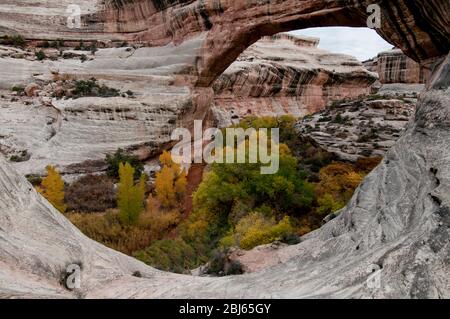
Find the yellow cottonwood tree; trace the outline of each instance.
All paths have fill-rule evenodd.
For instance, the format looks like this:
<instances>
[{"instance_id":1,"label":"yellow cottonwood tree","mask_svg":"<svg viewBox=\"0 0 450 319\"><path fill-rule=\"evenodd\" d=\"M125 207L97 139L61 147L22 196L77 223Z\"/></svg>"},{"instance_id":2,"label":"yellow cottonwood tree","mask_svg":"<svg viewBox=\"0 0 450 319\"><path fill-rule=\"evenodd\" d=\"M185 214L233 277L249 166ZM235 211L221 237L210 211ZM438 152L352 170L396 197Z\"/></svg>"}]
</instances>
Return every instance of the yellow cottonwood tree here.
<instances>
[{"instance_id":1,"label":"yellow cottonwood tree","mask_svg":"<svg viewBox=\"0 0 450 319\"><path fill-rule=\"evenodd\" d=\"M319 174L320 178L320 182L316 186L316 192L318 205L317 212L321 215L326 215L334 212L344 207L346 203L350 200L355 190L363 180L364 174L355 170L355 169L352 165L344 163L333 163L321 169Z\"/></svg>"},{"instance_id":2,"label":"yellow cottonwood tree","mask_svg":"<svg viewBox=\"0 0 450 319\"><path fill-rule=\"evenodd\" d=\"M160 161L163 166L160 172L156 173L155 188L157 198L163 208L172 208L176 206L177 202L181 199L185 192L187 183L186 177L186 173L178 164L173 161L169 152L165 151L160 157Z\"/></svg>"},{"instance_id":3,"label":"yellow cottonwood tree","mask_svg":"<svg viewBox=\"0 0 450 319\"><path fill-rule=\"evenodd\" d=\"M125 225L133 225L137 223L140 215L144 209L145 183L145 177L144 173L137 184L134 183L134 174L135 170L128 162L124 164L120 162L119 169L119 174L120 180L118 190L117 201L119 209L119 215L121 222Z\"/></svg>"},{"instance_id":4,"label":"yellow cottonwood tree","mask_svg":"<svg viewBox=\"0 0 450 319\"><path fill-rule=\"evenodd\" d=\"M66 211L67 207L64 203L64 183L61 176L53 166L47 166L47 175L42 181L41 186L37 187L37 191L43 195L56 209L63 213Z\"/></svg>"}]
</instances>

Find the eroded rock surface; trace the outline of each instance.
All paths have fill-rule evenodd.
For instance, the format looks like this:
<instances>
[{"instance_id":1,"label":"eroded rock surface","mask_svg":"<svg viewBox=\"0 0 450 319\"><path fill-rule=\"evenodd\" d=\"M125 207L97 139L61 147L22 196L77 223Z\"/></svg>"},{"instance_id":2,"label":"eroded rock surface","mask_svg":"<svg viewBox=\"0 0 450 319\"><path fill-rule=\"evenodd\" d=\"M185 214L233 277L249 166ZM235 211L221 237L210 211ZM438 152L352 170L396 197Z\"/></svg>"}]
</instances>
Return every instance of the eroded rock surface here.
<instances>
[{"instance_id":1,"label":"eroded rock surface","mask_svg":"<svg viewBox=\"0 0 450 319\"><path fill-rule=\"evenodd\" d=\"M239 57L212 85L215 93L214 106L214 112L219 120L219 126L226 126L246 116L252 115L261 116L273 116L289 114L299 117L320 111L333 101L347 99L354 99L369 94L371 85L377 80L376 74L367 71L358 60L350 56L333 53L316 48L320 39L293 36L288 34L281 34L276 36L263 38L243 52Z\"/></svg>"},{"instance_id":2,"label":"eroded rock surface","mask_svg":"<svg viewBox=\"0 0 450 319\"><path fill-rule=\"evenodd\" d=\"M426 83L430 77L431 71L428 67L421 65L407 56L399 49L392 50L380 53L377 57L371 60L364 62L364 65L371 71L379 74L379 81L383 84L395 83L416 84Z\"/></svg>"},{"instance_id":3,"label":"eroded rock surface","mask_svg":"<svg viewBox=\"0 0 450 319\"><path fill-rule=\"evenodd\" d=\"M345 103L337 103L328 109L303 118L297 125L298 130L301 135L311 138L319 145L326 150L337 155L341 160L350 161L355 161L360 157L382 157L396 142L404 133L415 111L417 99L413 97L399 98L385 96L374 99L364 99L357 101Z\"/></svg>"},{"instance_id":4,"label":"eroded rock surface","mask_svg":"<svg viewBox=\"0 0 450 319\"><path fill-rule=\"evenodd\" d=\"M193 297L202 298L285 297L450 298L450 219L450 140L450 82L449 32L450 3L441 0L417 1L382 2L382 27L378 32L416 61L439 60L425 92L421 95L415 118L399 141L387 154L382 164L365 179L346 208L334 219L320 229L304 237L299 245L284 248L291 257L283 263L252 274L222 278L201 278L163 273L146 266L131 258L106 248L84 236L44 200L21 175L1 157L0 164L0 297L7 297L127 298ZM83 6L82 30L67 28L64 14L68 1L49 0L34 4L24 0L5 0L0 6L0 29L2 33L19 32L30 38L42 37L79 39L81 33L86 38L98 39L141 40L156 47L164 48L191 43L196 53L190 68L183 67L181 78L190 90L193 109L180 118L187 124L194 118L203 118L212 102L209 85L250 45L262 36L305 27L331 25L366 26L366 7L373 1L303 1L287 0L271 1L263 4L259 1L178 1L172 2L137 0L126 2L70 0ZM66 290L60 282L68 263L82 265L81 288L73 292ZM375 270L381 277L381 285L377 287L366 283ZM163 57L158 69L166 71L170 63ZM8 77L12 79L17 71L2 67ZM122 63L113 63L118 69Z\"/></svg>"},{"instance_id":5,"label":"eroded rock surface","mask_svg":"<svg viewBox=\"0 0 450 319\"><path fill-rule=\"evenodd\" d=\"M124 298L195 297L199 298L304 297L448 298L450 294L449 274L450 270L449 210L450 200L448 196L450 190L448 133L450 92L432 90L423 98L416 116L417 122L411 124L407 132L389 152L381 165L366 178L347 207L334 219L320 229L304 237L299 245L284 248L285 262L252 274L222 278L207 278L177 275L158 272L130 258L106 248L86 238L34 191L30 184L3 160L0 167L1 246L0 289L2 297L77 297L104 298L119 297ZM81 289L76 292L66 291L59 282L62 272L69 263L79 263L83 265ZM381 286L372 288L366 283L372 274L372 268L381 273ZM141 277L132 276L138 270Z\"/></svg>"},{"instance_id":6,"label":"eroded rock surface","mask_svg":"<svg viewBox=\"0 0 450 319\"><path fill-rule=\"evenodd\" d=\"M171 142L170 135L174 128L181 125L192 117L194 107L200 104L195 102L196 94L181 79L179 84L174 84L178 79L176 73L186 67L196 54L189 55L189 50L184 51L185 55L178 54L183 47L170 47L164 48L133 48L101 49L93 55L87 52L89 59L83 63L78 57L66 58L59 57L55 60L36 61L24 51L20 58L9 55L0 59L0 66L3 76L0 82L1 97L0 128L0 152L9 159L27 151L27 157L16 161L15 166L23 174L43 174L47 165L56 165L63 174L75 174L95 172L102 168L101 164L106 154L115 152L120 147L136 154L143 160L156 155L163 147ZM121 93L114 97L91 96L78 98L66 88L69 82L89 81L92 77L100 83ZM23 87L25 92L21 95L14 91L16 87ZM71 50L63 50L64 54Z\"/></svg>"}]
</instances>

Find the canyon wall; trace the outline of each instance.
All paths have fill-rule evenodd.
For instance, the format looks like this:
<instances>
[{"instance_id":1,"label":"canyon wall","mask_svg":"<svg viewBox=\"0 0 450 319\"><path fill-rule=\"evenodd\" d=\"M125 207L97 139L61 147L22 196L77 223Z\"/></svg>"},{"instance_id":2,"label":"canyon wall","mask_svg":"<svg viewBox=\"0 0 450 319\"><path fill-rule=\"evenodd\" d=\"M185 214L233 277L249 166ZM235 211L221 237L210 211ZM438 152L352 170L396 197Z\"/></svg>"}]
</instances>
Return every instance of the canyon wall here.
<instances>
[{"instance_id":1,"label":"canyon wall","mask_svg":"<svg viewBox=\"0 0 450 319\"><path fill-rule=\"evenodd\" d=\"M371 60L364 62L364 66L368 68L370 71L378 73L379 77L379 80L382 84L399 83L411 84L426 83L429 79L431 72L430 67L422 66L418 63L407 56L399 49L392 50L380 53L377 57Z\"/></svg>"},{"instance_id":2,"label":"canyon wall","mask_svg":"<svg viewBox=\"0 0 450 319\"><path fill-rule=\"evenodd\" d=\"M143 0L130 0L118 2L114 0L89 0L63 1L49 0L33 4L25 0L4 0L0 5L0 32L4 34L18 32L31 39L73 39L139 42L152 46L165 46L171 43L179 44L189 39L204 37L194 66L195 80L198 85L206 86L213 82L245 49L263 36L309 27L336 26L367 27L367 6L376 3L380 4L382 26L377 32L416 61L425 63L430 59L448 52L448 18L445 14L449 8L448 2L437 0L424 2L399 0L396 4L392 4L385 0L374 1L370 0L333 1L313 0L299 2L295 0L275 0L263 3L257 0L245 1L205 1L185 0L181 1ZM79 5L81 12L81 28L73 28L67 22L69 4Z\"/></svg>"},{"instance_id":3,"label":"canyon wall","mask_svg":"<svg viewBox=\"0 0 450 319\"><path fill-rule=\"evenodd\" d=\"M421 94L414 119L398 142L386 155L381 165L366 178L349 203L337 216L320 229L302 238L302 243L282 249L281 263L260 272L223 278L201 278L170 274L158 271L86 238L45 200L33 188L10 164L0 157L0 297L133 298L253 298L312 298L450 298L450 140L450 80L449 31L450 3L441 0L381 1L382 19L381 35L416 61L435 65L425 93ZM34 5L26 0L4 0L0 5L0 32L5 33L20 32L28 38L103 39L143 41L161 53L156 71L166 73L168 81L153 92L156 97L174 86L185 88L187 109L179 114L179 124L187 125L195 118L203 118L211 105L213 90L209 86L246 48L262 37L290 30L322 26L366 26L366 7L374 1L275 0L263 4L259 1L162 1L152 0L102 1L70 0L83 6L82 30L66 28L64 11L69 1L48 0ZM173 60L165 58L163 53L168 47L177 50L184 43L195 55L188 67L172 74ZM74 291L67 290L62 283L67 265L76 263L82 267L81 288ZM374 273L381 276L380 286L368 285ZM134 76L139 76L141 70L135 66ZM121 69L122 63L115 62L113 67ZM180 50L176 56L184 56Z\"/></svg>"},{"instance_id":4,"label":"canyon wall","mask_svg":"<svg viewBox=\"0 0 450 319\"><path fill-rule=\"evenodd\" d=\"M44 174L46 165L55 165L68 180L81 174L94 173L105 169L105 155L110 154L121 148L134 153L144 160L158 155L162 148L171 143L171 133L177 126L187 126L196 109L200 110L205 103L198 101L197 96L201 89L193 91L176 73L185 68L195 59L196 53L188 41L184 45L159 48L134 48L130 46L121 48L101 49L93 54L88 51L74 51L69 48L60 48L63 56L75 54L74 57L62 58L56 49L43 49L49 58L39 62L33 54L18 48L13 50L0 46L0 65L2 77L0 83L0 153L9 159L14 159L13 165L23 174ZM105 97L99 95L64 98L78 86L93 78L101 85L118 90L117 96ZM14 89L34 87L28 94L18 94ZM208 101L209 90L201 97ZM79 60L81 55L87 56L86 61ZM74 88L67 88L71 82Z\"/></svg>"},{"instance_id":5,"label":"canyon wall","mask_svg":"<svg viewBox=\"0 0 450 319\"><path fill-rule=\"evenodd\" d=\"M289 114L300 117L323 110L327 105L334 101L346 99L355 99L369 94L371 85L377 80L376 74L368 72L357 59L350 56L328 52L317 48L320 39L302 37L286 34L280 34L272 37L264 37L244 51L238 58L212 85L215 94L214 101L214 112L221 127L226 126L243 117L251 115L262 116L272 116Z\"/></svg>"}]
</instances>

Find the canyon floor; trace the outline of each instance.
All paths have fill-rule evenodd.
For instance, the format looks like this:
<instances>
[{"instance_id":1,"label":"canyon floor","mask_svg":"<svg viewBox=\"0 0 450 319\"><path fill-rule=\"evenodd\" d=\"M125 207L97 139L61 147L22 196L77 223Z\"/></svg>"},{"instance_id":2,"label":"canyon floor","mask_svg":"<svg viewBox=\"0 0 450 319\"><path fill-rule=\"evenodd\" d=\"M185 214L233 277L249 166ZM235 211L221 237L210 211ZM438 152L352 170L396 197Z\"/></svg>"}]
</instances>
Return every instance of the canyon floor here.
<instances>
[{"instance_id":1,"label":"canyon floor","mask_svg":"<svg viewBox=\"0 0 450 319\"><path fill-rule=\"evenodd\" d=\"M367 27L366 10L371 1L284 0L262 4L258 1L128 1L72 0L82 7L80 28L68 28L65 12L69 1L49 0L33 4L25 0L7 1L0 4L0 188L0 298L450 298L450 42L450 3L441 0L383 2L381 26L375 31L401 50L381 54L364 65L353 58L321 51L314 39L296 39L279 33L314 26ZM170 136L175 127L191 127L194 119L202 120L209 125L227 126L247 115L287 114L304 116L297 125L298 131L344 160L353 161L360 155L383 155L380 165L365 178L345 207L331 216L323 227L304 236L298 245L258 248L261 254L243 256L254 271L244 275L215 278L181 275L160 271L87 238L34 189L25 176L32 174L42 175L47 164L55 164L69 183L82 174L103 172L105 155L122 147L146 163L146 172L153 172L155 156L172 145ZM63 285L70 264L80 265L82 286L70 291ZM260 259L272 251L274 258L265 265ZM372 276L380 276L379 285L371 285Z\"/></svg>"}]
</instances>

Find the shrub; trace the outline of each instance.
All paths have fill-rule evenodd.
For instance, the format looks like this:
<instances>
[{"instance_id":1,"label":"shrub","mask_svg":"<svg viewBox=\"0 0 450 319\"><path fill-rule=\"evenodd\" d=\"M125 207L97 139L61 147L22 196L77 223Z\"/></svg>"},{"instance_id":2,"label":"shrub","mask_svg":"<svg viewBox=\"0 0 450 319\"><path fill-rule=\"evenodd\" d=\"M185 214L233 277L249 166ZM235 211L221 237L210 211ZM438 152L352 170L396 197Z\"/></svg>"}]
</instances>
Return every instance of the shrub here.
<instances>
[{"instance_id":1,"label":"shrub","mask_svg":"<svg viewBox=\"0 0 450 319\"><path fill-rule=\"evenodd\" d=\"M241 264L239 261L229 260L229 249L219 249L214 252L212 257L207 268L206 273L215 275L222 276L236 275L243 274L243 269Z\"/></svg>"},{"instance_id":2,"label":"shrub","mask_svg":"<svg viewBox=\"0 0 450 319\"><path fill-rule=\"evenodd\" d=\"M111 248L130 255L134 252L146 248L155 240L150 229L138 225L132 226L122 226L118 213L115 211L108 211L107 213L101 214L71 213L67 215L68 219L87 236Z\"/></svg>"},{"instance_id":3,"label":"shrub","mask_svg":"<svg viewBox=\"0 0 450 319\"><path fill-rule=\"evenodd\" d=\"M84 44L84 42L85 41L81 40L78 45L77 44L74 48L74 50L81 51L87 50L86 49L86 48Z\"/></svg>"},{"instance_id":4,"label":"shrub","mask_svg":"<svg viewBox=\"0 0 450 319\"><path fill-rule=\"evenodd\" d=\"M178 210L162 211L160 209L160 203L151 195L147 198L146 212L141 216L139 225L145 228L151 229L153 236L158 238L162 238L178 225L181 219L181 215Z\"/></svg>"},{"instance_id":5,"label":"shrub","mask_svg":"<svg viewBox=\"0 0 450 319\"><path fill-rule=\"evenodd\" d=\"M49 45L51 48L58 48L56 49L63 47L64 47L65 43L64 44L64 40L60 39L56 39L58 40L52 41L50 42Z\"/></svg>"},{"instance_id":6,"label":"shrub","mask_svg":"<svg viewBox=\"0 0 450 319\"><path fill-rule=\"evenodd\" d=\"M347 117L343 117L340 113L338 113L333 120L332 123L343 124L347 122L348 120L348 118Z\"/></svg>"},{"instance_id":7,"label":"shrub","mask_svg":"<svg viewBox=\"0 0 450 319\"><path fill-rule=\"evenodd\" d=\"M30 159L30 155L27 150L21 151L19 155L14 155L10 157L10 161L13 162L24 162L29 160Z\"/></svg>"},{"instance_id":8,"label":"shrub","mask_svg":"<svg viewBox=\"0 0 450 319\"><path fill-rule=\"evenodd\" d=\"M194 249L182 239L178 238L173 240L160 240L153 243L145 249L132 254L138 259L158 269L168 271L179 273L186 273L190 268L191 270L207 260L203 259L199 259Z\"/></svg>"},{"instance_id":9,"label":"shrub","mask_svg":"<svg viewBox=\"0 0 450 319\"><path fill-rule=\"evenodd\" d=\"M66 190L65 195L65 199L69 211L86 212L103 212L116 206L116 194L113 181L110 177L103 175L86 175L70 185Z\"/></svg>"},{"instance_id":10,"label":"shrub","mask_svg":"<svg viewBox=\"0 0 450 319\"><path fill-rule=\"evenodd\" d=\"M93 94L94 89L97 85L96 79L86 80L80 80L75 82L75 89L74 94L78 96L88 96Z\"/></svg>"},{"instance_id":11,"label":"shrub","mask_svg":"<svg viewBox=\"0 0 450 319\"><path fill-rule=\"evenodd\" d=\"M0 39L0 44L5 45L10 45L19 47L23 48L24 46L25 48L26 42L23 36L21 35L15 35L9 36L7 35L1 38Z\"/></svg>"},{"instance_id":12,"label":"shrub","mask_svg":"<svg viewBox=\"0 0 450 319\"><path fill-rule=\"evenodd\" d=\"M16 155L12 155L10 158L10 161L13 162L22 162L21 158L20 157Z\"/></svg>"},{"instance_id":13,"label":"shrub","mask_svg":"<svg viewBox=\"0 0 450 319\"><path fill-rule=\"evenodd\" d=\"M288 234L283 234L283 235L280 239L280 241L286 244L291 245L295 245L301 242L300 236L294 233L286 233ZM310 232L311 230L307 231Z\"/></svg>"},{"instance_id":14,"label":"shrub","mask_svg":"<svg viewBox=\"0 0 450 319\"><path fill-rule=\"evenodd\" d=\"M13 87L12 85L11 91L16 92L20 95L26 94L25 93L25 87L18 85L14 85Z\"/></svg>"},{"instance_id":15,"label":"shrub","mask_svg":"<svg viewBox=\"0 0 450 319\"><path fill-rule=\"evenodd\" d=\"M47 166L47 175L42 181L41 185L37 189L55 208L61 212L65 212L67 207L64 203L64 183L60 175L53 166Z\"/></svg>"},{"instance_id":16,"label":"shrub","mask_svg":"<svg viewBox=\"0 0 450 319\"><path fill-rule=\"evenodd\" d=\"M183 239L188 243L196 245L207 250L214 247L217 242L217 237L223 233L224 223L227 227L227 222L222 219L220 215L211 213L206 210L198 210L192 212L186 222L181 225L180 229L180 233Z\"/></svg>"},{"instance_id":17,"label":"shrub","mask_svg":"<svg viewBox=\"0 0 450 319\"><path fill-rule=\"evenodd\" d=\"M319 122L330 122L334 119L330 116L323 116L319 118L318 121Z\"/></svg>"},{"instance_id":18,"label":"shrub","mask_svg":"<svg viewBox=\"0 0 450 319\"><path fill-rule=\"evenodd\" d=\"M30 174L25 176L30 183L34 186L39 186L42 182L42 177L38 175Z\"/></svg>"},{"instance_id":19,"label":"shrub","mask_svg":"<svg viewBox=\"0 0 450 319\"><path fill-rule=\"evenodd\" d=\"M366 98L367 101L380 100L387 99L389 98L383 95L373 94L375 95L371 95Z\"/></svg>"},{"instance_id":20,"label":"shrub","mask_svg":"<svg viewBox=\"0 0 450 319\"><path fill-rule=\"evenodd\" d=\"M289 217L284 217L280 222L276 223L274 219L266 217L259 213L252 213L241 219L236 226L235 230L221 241L222 246L227 247L230 242L230 236L234 239L234 244L244 249L249 250L257 246L270 243L276 240L282 240L280 239L285 238L294 233L294 229L291 224Z\"/></svg>"},{"instance_id":21,"label":"shrub","mask_svg":"<svg viewBox=\"0 0 450 319\"><path fill-rule=\"evenodd\" d=\"M37 47L44 48L49 48L50 46L50 45L49 41L46 40L42 42L38 44L37 43Z\"/></svg>"},{"instance_id":22,"label":"shrub","mask_svg":"<svg viewBox=\"0 0 450 319\"><path fill-rule=\"evenodd\" d=\"M93 43L90 48L90 50L91 54L95 55L95 54L98 50L97 44L95 43Z\"/></svg>"},{"instance_id":23,"label":"shrub","mask_svg":"<svg viewBox=\"0 0 450 319\"><path fill-rule=\"evenodd\" d=\"M345 206L345 204L341 202L335 200L331 194L326 194L321 197L318 198L318 204L317 213L323 216L325 216L335 212L339 210Z\"/></svg>"},{"instance_id":24,"label":"shrub","mask_svg":"<svg viewBox=\"0 0 450 319\"><path fill-rule=\"evenodd\" d=\"M350 199L356 189L362 181L365 174L356 170L352 165L344 163L333 163L323 168L322 168L319 174L320 181L316 186L316 193L319 205L316 211L321 215L326 214L343 207Z\"/></svg>"},{"instance_id":25,"label":"shrub","mask_svg":"<svg viewBox=\"0 0 450 319\"><path fill-rule=\"evenodd\" d=\"M45 59L46 57L45 53L41 50L35 53L37 60L41 61Z\"/></svg>"},{"instance_id":26,"label":"shrub","mask_svg":"<svg viewBox=\"0 0 450 319\"><path fill-rule=\"evenodd\" d=\"M382 157L362 157L358 158L355 164L355 165L358 170L367 174L377 167L381 162L382 161Z\"/></svg>"},{"instance_id":27,"label":"shrub","mask_svg":"<svg viewBox=\"0 0 450 319\"><path fill-rule=\"evenodd\" d=\"M365 143L370 142L370 141L378 138L379 137L378 133L378 129L374 128L372 128L371 131L365 134L360 136L357 141L357 142L361 143Z\"/></svg>"},{"instance_id":28,"label":"shrub","mask_svg":"<svg viewBox=\"0 0 450 319\"><path fill-rule=\"evenodd\" d=\"M105 85L99 85L96 79L93 78L89 80L79 80L75 82L75 86L73 94L74 94L74 98L87 97L115 97L121 95L118 89L108 87Z\"/></svg>"},{"instance_id":29,"label":"shrub","mask_svg":"<svg viewBox=\"0 0 450 319\"><path fill-rule=\"evenodd\" d=\"M129 163L133 167L135 171L134 175L134 179L138 179L142 175L144 168L142 164L136 156L126 154L122 149L118 149L113 155L106 155L106 161L108 166L107 169L107 175L115 178L119 178L119 167L120 163Z\"/></svg>"}]
</instances>

